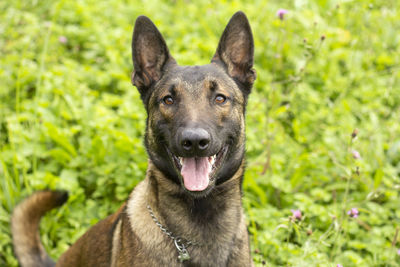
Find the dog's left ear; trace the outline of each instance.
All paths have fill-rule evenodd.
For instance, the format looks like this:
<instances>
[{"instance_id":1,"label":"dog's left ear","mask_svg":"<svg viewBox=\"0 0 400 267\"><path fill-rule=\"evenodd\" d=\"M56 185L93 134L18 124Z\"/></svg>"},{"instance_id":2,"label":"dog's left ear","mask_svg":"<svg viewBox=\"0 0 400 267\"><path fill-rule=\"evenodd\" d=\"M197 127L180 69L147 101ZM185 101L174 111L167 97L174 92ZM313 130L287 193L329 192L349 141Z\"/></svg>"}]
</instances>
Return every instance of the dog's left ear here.
<instances>
[{"instance_id":1,"label":"dog's left ear","mask_svg":"<svg viewBox=\"0 0 400 267\"><path fill-rule=\"evenodd\" d=\"M250 25L246 16L243 12L239 11L233 15L225 29L219 42L217 50L212 60L213 63L221 64L222 63L230 76L240 82L245 88L247 93L250 93L251 87L256 78L256 73L253 68L254 50L254 43Z\"/></svg>"}]
</instances>

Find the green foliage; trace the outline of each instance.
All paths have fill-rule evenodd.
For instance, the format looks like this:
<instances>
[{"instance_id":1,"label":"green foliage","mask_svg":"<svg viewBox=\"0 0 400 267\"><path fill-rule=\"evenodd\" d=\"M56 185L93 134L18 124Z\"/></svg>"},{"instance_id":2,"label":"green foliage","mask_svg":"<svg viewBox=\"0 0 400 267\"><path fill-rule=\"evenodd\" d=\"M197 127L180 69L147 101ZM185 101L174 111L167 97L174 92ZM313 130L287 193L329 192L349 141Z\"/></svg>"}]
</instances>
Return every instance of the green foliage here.
<instances>
[{"instance_id":1,"label":"green foliage","mask_svg":"<svg viewBox=\"0 0 400 267\"><path fill-rule=\"evenodd\" d=\"M258 77L249 101L247 120L247 169L244 185L244 202L251 236L253 256L256 265L287 266L399 266L400 258L396 251L400 248L400 72L400 14L398 0L348 1L321 0L311 1L183 1L79 1L49 0L37 1L8 0L0 2L0 187L0 266L17 266L12 250L9 224L11 211L18 201L40 188L67 189L71 196L68 204L44 218L42 224L42 239L51 256L56 258L93 224L115 211L128 196L133 187L145 176L147 161L143 138L146 115L137 92L130 84L131 63L130 46L132 29L136 17L141 14L148 15L157 25L165 37L172 53L180 64L207 64L213 55L219 38L228 20L235 11L242 10L248 15L255 37L255 65ZM281 7L289 11L281 21L276 13ZM346 212L355 207L361 214L352 218ZM296 218L290 210L301 210L302 218ZM358 133L354 139L350 136L357 127Z\"/></svg>"}]
</instances>

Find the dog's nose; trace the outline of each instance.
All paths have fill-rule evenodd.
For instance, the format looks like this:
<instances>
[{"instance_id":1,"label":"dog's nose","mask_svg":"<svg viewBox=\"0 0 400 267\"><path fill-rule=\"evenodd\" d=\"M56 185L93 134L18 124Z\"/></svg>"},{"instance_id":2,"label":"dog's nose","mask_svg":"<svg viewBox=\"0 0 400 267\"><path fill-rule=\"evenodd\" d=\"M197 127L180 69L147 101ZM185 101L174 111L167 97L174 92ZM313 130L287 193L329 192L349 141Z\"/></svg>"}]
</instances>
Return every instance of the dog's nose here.
<instances>
[{"instance_id":1,"label":"dog's nose","mask_svg":"<svg viewBox=\"0 0 400 267\"><path fill-rule=\"evenodd\" d=\"M184 151L193 153L196 152L201 152L207 149L209 145L210 141L210 135L205 129L199 128L189 128L183 130L181 136L181 140L180 144Z\"/></svg>"}]
</instances>

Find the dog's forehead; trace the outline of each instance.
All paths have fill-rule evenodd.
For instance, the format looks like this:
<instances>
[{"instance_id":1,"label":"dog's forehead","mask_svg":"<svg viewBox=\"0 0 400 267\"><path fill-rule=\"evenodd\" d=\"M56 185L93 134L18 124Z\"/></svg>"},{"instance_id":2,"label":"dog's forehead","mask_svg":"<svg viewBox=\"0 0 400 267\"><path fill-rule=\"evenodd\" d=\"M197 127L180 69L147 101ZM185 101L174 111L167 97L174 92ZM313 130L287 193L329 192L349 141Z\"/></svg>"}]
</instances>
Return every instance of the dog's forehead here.
<instances>
[{"instance_id":1,"label":"dog's forehead","mask_svg":"<svg viewBox=\"0 0 400 267\"><path fill-rule=\"evenodd\" d=\"M209 65L197 66L177 66L166 75L165 83L179 87L191 93L195 93L199 91L199 89L203 88L211 83L215 83L222 87L231 88L236 88L236 84L226 73L223 69L218 66L214 64L207 64Z\"/></svg>"}]
</instances>

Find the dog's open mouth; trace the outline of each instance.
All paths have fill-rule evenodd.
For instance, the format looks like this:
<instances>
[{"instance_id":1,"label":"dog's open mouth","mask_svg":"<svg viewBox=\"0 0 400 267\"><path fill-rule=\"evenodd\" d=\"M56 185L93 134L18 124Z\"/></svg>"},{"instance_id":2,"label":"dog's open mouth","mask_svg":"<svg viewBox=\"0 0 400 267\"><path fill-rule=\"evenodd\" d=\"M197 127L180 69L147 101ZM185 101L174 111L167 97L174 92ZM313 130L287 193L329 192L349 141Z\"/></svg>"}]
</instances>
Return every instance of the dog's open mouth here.
<instances>
[{"instance_id":1,"label":"dog's open mouth","mask_svg":"<svg viewBox=\"0 0 400 267\"><path fill-rule=\"evenodd\" d=\"M219 168L227 151L227 147L223 147L217 154L207 157L192 157L188 158L175 156L171 153L174 162L176 167L180 173L183 179L184 186L187 190L192 191L202 191L206 189L209 185L215 179L214 175Z\"/></svg>"}]
</instances>

